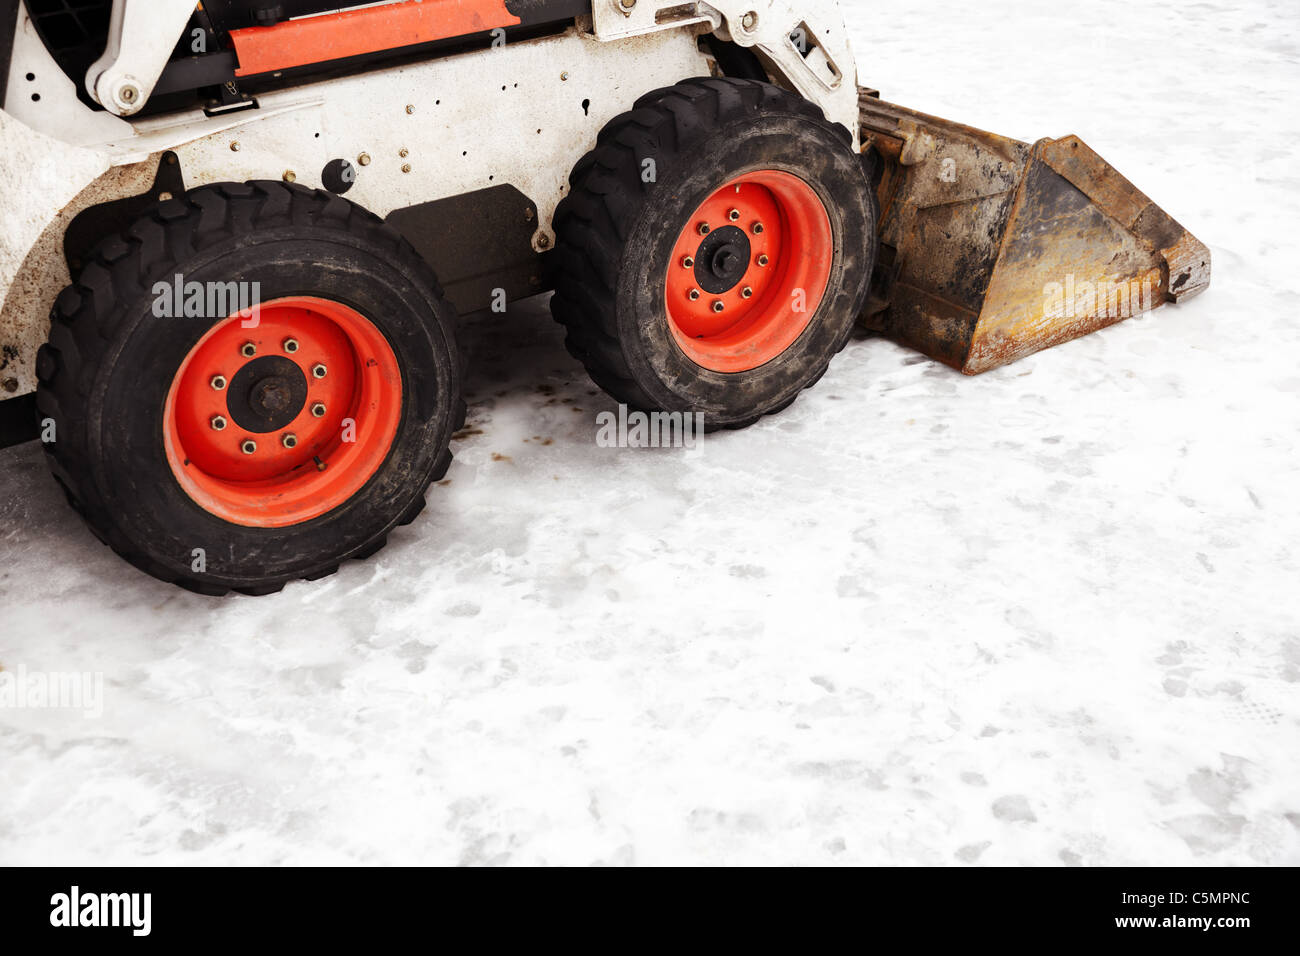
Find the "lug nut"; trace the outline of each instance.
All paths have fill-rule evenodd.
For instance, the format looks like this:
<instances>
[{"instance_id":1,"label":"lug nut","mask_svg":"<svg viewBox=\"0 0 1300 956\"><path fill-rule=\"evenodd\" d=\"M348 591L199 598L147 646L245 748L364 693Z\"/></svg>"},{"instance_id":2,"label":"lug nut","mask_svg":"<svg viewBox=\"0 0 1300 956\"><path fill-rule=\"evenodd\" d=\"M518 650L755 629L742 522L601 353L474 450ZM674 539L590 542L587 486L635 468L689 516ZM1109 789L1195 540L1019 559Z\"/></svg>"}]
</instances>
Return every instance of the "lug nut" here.
<instances>
[{"instance_id":1,"label":"lug nut","mask_svg":"<svg viewBox=\"0 0 1300 956\"><path fill-rule=\"evenodd\" d=\"M321 418L325 416L327 410L325 404L318 402L312 405L310 410L313 417L317 418Z\"/></svg>"},{"instance_id":2,"label":"lug nut","mask_svg":"<svg viewBox=\"0 0 1300 956\"><path fill-rule=\"evenodd\" d=\"M730 221L734 222L738 221L741 217L740 211L736 209L732 209L729 214Z\"/></svg>"},{"instance_id":3,"label":"lug nut","mask_svg":"<svg viewBox=\"0 0 1300 956\"><path fill-rule=\"evenodd\" d=\"M748 299L752 297L754 293L752 287L745 287L741 293L743 298Z\"/></svg>"},{"instance_id":4,"label":"lug nut","mask_svg":"<svg viewBox=\"0 0 1300 956\"><path fill-rule=\"evenodd\" d=\"M711 232L711 228L707 222L701 222L698 227L698 231L701 236L707 236Z\"/></svg>"},{"instance_id":5,"label":"lug nut","mask_svg":"<svg viewBox=\"0 0 1300 956\"><path fill-rule=\"evenodd\" d=\"M752 229L755 235L764 234L765 228L762 222L754 222Z\"/></svg>"},{"instance_id":6,"label":"lug nut","mask_svg":"<svg viewBox=\"0 0 1300 956\"><path fill-rule=\"evenodd\" d=\"M725 304L720 300L714 302L712 308L715 313L722 313L725 309Z\"/></svg>"},{"instance_id":7,"label":"lug nut","mask_svg":"<svg viewBox=\"0 0 1300 956\"><path fill-rule=\"evenodd\" d=\"M257 448L257 443L251 439L245 439L240 446L242 453L246 455L250 455L256 452Z\"/></svg>"},{"instance_id":8,"label":"lug nut","mask_svg":"<svg viewBox=\"0 0 1300 956\"><path fill-rule=\"evenodd\" d=\"M688 255L682 261L682 267L686 269L691 269L695 266L695 261L693 257Z\"/></svg>"},{"instance_id":9,"label":"lug nut","mask_svg":"<svg viewBox=\"0 0 1300 956\"><path fill-rule=\"evenodd\" d=\"M295 434L291 433L287 433L282 436L282 445L287 449L293 449L298 444L298 440Z\"/></svg>"},{"instance_id":10,"label":"lug nut","mask_svg":"<svg viewBox=\"0 0 1300 956\"><path fill-rule=\"evenodd\" d=\"M319 379L325 378L327 374L327 369L325 365L318 363L312 367L311 371L314 378Z\"/></svg>"},{"instance_id":11,"label":"lug nut","mask_svg":"<svg viewBox=\"0 0 1300 956\"><path fill-rule=\"evenodd\" d=\"M210 381L211 388L218 391L224 390L227 386L227 382L223 375L214 375Z\"/></svg>"},{"instance_id":12,"label":"lug nut","mask_svg":"<svg viewBox=\"0 0 1300 956\"><path fill-rule=\"evenodd\" d=\"M218 431L223 430L227 427L227 421L222 415L216 415L211 418L210 423L211 428Z\"/></svg>"},{"instance_id":13,"label":"lug nut","mask_svg":"<svg viewBox=\"0 0 1300 956\"><path fill-rule=\"evenodd\" d=\"M250 341L243 344L240 349L241 354L245 357L251 357L255 355L257 351L257 347L256 344Z\"/></svg>"},{"instance_id":14,"label":"lug nut","mask_svg":"<svg viewBox=\"0 0 1300 956\"><path fill-rule=\"evenodd\" d=\"M697 289L693 289L687 294L691 301L698 301L701 297L701 292Z\"/></svg>"},{"instance_id":15,"label":"lug nut","mask_svg":"<svg viewBox=\"0 0 1300 956\"><path fill-rule=\"evenodd\" d=\"M769 257L765 254L759 256L757 262L760 267L766 267L770 262Z\"/></svg>"},{"instance_id":16,"label":"lug nut","mask_svg":"<svg viewBox=\"0 0 1300 956\"><path fill-rule=\"evenodd\" d=\"M282 344L283 350L287 353L294 353L298 351L299 347L299 342L293 338L286 338Z\"/></svg>"}]
</instances>

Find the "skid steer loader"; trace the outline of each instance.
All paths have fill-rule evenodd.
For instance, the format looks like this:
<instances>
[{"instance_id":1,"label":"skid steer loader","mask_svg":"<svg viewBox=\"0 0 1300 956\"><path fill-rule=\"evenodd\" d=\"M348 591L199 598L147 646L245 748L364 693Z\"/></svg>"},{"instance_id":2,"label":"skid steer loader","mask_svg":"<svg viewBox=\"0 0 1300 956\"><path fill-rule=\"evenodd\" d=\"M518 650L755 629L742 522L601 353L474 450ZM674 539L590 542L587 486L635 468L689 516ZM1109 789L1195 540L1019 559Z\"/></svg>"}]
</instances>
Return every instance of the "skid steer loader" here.
<instances>
[{"instance_id":1,"label":"skid steer loader","mask_svg":"<svg viewBox=\"0 0 1300 956\"><path fill-rule=\"evenodd\" d=\"M455 332L458 316L549 290L570 351L609 394L639 411L702 414L709 428L741 428L784 408L822 376L858 321L970 374L983 371L1207 287L1208 251L1075 137L1025 144L890 105L860 85L836 0L390 0L0 0L0 415L10 440L39 436L54 475L96 536L147 573L202 593L266 593L377 552L393 529L414 519L451 461L450 444L465 416Z\"/></svg>"}]
</instances>

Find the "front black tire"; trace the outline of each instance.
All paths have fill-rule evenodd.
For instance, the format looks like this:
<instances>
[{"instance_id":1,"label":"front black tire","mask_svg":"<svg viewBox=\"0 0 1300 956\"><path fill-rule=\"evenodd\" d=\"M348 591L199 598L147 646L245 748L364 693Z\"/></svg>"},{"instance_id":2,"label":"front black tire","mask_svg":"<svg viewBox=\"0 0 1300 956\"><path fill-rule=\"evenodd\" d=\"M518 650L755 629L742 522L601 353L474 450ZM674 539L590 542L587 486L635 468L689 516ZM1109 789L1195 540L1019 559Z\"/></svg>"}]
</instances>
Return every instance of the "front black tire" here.
<instances>
[{"instance_id":1,"label":"front black tire","mask_svg":"<svg viewBox=\"0 0 1300 956\"><path fill-rule=\"evenodd\" d=\"M553 315L567 330L566 345L596 383L616 399L642 411L703 412L708 429L741 428L790 405L801 392L819 380L848 339L865 302L876 252L877 203L859 156L852 149L847 129L828 122L817 106L766 82L731 78L703 78L649 93L601 132L597 148L580 162L571 176L572 191L557 211L557 290L552 302ZM665 283L680 254L678 239L701 204L723 186L756 170L789 173L813 189L829 217L832 237L829 283L806 328L791 344L756 367L730 371L691 359L673 332L665 300Z\"/></svg>"},{"instance_id":2,"label":"front black tire","mask_svg":"<svg viewBox=\"0 0 1300 956\"><path fill-rule=\"evenodd\" d=\"M44 446L53 474L94 533L135 566L164 581L206 594L274 592L293 579L315 579L334 572L343 559L368 557L384 545L391 530L419 515L429 483L445 475L451 460L449 440L465 419L453 309L442 295L431 269L396 231L353 203L325 192L276 182L205 186L160 204L121 235L103 240L80 276L56 299L49 342L38 353L38 415L55 425L55 440ZM178 371L201 339L228 316L158 317L154 284L177 275L187 282L260 282L260 301L309 296L341 303L367 317L391 349L401 376L400 420L376 470L351 497L325 514L285 527L251 526L226 520L197 502L178 482L164 446L164 407Z\"/></svg>"}]
</instances>

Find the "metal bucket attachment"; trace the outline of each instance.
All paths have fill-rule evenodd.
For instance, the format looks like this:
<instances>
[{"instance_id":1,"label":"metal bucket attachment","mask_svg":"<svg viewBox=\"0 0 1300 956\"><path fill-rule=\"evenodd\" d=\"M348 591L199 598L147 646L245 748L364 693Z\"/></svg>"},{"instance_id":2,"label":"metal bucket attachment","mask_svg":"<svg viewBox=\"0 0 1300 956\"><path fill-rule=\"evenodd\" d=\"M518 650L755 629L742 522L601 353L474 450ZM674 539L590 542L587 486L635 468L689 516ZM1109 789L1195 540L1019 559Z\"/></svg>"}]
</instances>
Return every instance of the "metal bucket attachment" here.
<instances>
[{"instance_id":1,"label":"metal bucket attachment","mask_svg":"<svg viewBox=\"0 0 1300 956\"><path fill-rule=\"evenodd\" d=\"M878 155L881 247L863 324L968 374L977 374L1094 331L1167 302L1179 302L1204 290L1210 282L1210 251L1075 136L1041 140L1031 145L881 102L871 90L861 95L862 149Z\"/></svg>"}]
</instances>

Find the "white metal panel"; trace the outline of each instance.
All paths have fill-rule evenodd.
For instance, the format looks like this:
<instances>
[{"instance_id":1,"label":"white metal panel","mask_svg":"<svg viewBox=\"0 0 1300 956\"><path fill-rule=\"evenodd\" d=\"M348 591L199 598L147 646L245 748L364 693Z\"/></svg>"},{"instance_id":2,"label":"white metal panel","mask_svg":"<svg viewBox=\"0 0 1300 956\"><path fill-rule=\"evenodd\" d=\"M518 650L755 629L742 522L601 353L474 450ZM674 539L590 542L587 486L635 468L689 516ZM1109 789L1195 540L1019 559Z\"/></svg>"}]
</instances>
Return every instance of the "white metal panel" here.
<instances>
[{"instance_id":1,"label":"white metal panel","mask_svg":"<svg viewBox=\"0 0 1300 956\"><path fill-rule=\"evenodd\" d=\"M69 279L62 252L62 233L72 214L60 215L70 209L70 203L109 168L106 155L67 145L32 130L0 110L0 182L5 183L0 198L3 213L0 234L0 360L0 400L35 389L34 355L48 333L48 314L54 298Z\"/></svg>"},{"instance_id":2,"label":"white metal panel","mask_svg":"<svg viewBox=\"0 0 1300 956\"><path fill-rule=\"evenodd\" d=\"M66 143L83 146L99 143L108 138L131 136L131 124L108 113L93 110L78 99L75 85L64 73L44 46L24 6L20 7L3 108L7 112L30 128Z\"/></svg>"},{"instance_id":3,"label":"white metal panel","mask_svg":"<svg viewBox=\"0 0 1300 956\"><path fill-rule=\"evenodd\" d=\"M709 62L690 31L658 33L613 44L600 43L572 28L562 35L319 83L307 87L259 96L261 119L248 112L249 122L176 146L188 188L206 181L281 178L290 172L297 182L319 187L324 165L338 157L354 163L358 177L346 197L383 217L395 209L502 184L512 184L538 205L537 249L549 248L555 237L550 224L574 164L594 145L598 131L648 90L709 73ZM123 160L139 159L130 142L111 147ZM151 141L151 149L163 148L167 131Z\"/></svg>"}]
</instances>

